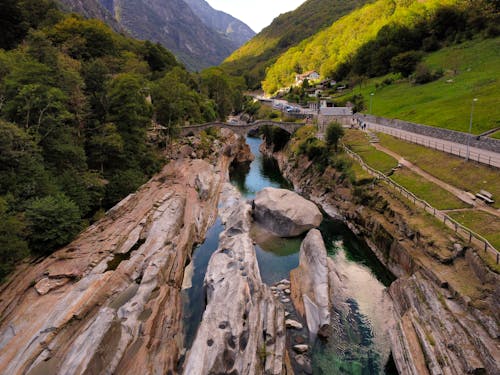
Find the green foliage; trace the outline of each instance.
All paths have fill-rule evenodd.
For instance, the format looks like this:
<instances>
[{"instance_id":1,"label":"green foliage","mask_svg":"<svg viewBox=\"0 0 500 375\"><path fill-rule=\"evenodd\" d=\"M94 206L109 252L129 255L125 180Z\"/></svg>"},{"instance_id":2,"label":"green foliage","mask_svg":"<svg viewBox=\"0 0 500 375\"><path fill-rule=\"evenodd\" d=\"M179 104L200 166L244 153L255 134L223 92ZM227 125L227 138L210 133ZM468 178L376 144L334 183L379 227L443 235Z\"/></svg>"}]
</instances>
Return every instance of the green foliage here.
<instances>
[{"instance_id":1,"label":"green foliage","mask_svg":"<svg viewBox=\"0 0 500 375\"><path fill-rule=\"evenodd\" d=\"M391 65L392 71L396 73L400 73L404 77L408 77L415 69L418 63L423 56L421 52L413 51L404 52L399 54L395 56L391 59Z\"/></svg>"},{"instance_id":2,"label":"green foliage","mask_svg":"<svg viewBox=\"0 0 500 375\"><path fill-rule=\"evenodd\" d=\"M124 197L133 192L140 186L146 182L145 174L140 171L135 169L127 169L129 170L118 171L112 175L108 185L106 187L106 195L104 204L106 207L110 207L117 203Z\"/></svg>"},{"instance_id":3,"label":"green foliage","mask_svg":"<svg viewBox=\"0 0 500 375\"><path fill-rule=\"evenodd\" d=\"M218 116L242 107L243 100L239 92L243 80L221 76L226 86L214 84L208 96L208 85L203 88L200 76L187 72L169 51L157 44L134 40L114 32L102 22L62 13L55 2L48 0L0 0L0 198L0 279L27 253L25 234L32 252L47 254L70 241L81 228L81 224L102 216L103 211L136 189L160 168L162 160L158 143L153 144L148 136L153 118L172 126L171 136L186 122L214 121ZM27 227L24 231L24 217Z\"/></svg>"},{"instance_id":4,"label":"green foliage","mask_svg":"<svg viewBox=\"0 0 500 375\"><path fill-rule=\"evenodd\" d=\"M25 226L18 215L9 212L9 208L6 199L0 197L0 281L12 270L17 262L27 256L29 252L28 245L24 238Z\"/></svg>"},{"instance_id":5,"label":"green foliage","mask_svg":"<svg viewBox=\"0 0 500 375\"><path fill-rule=\"evenodd\" d=\"M344 130L341 124L337 122L332 122L327 126L326 133L326 142L327 144L331 149L332 145L335 149L336 152L338 148L338 143L341 138L342 138L344 134Z\"/></svg>"},{"instance_id":6,"label":"green foliage","mask_svg":"<svg viewBox=\"0 0 500 375\"><path fill-rule=\"evenodd\" d=\"M34 200L28 207L26 211L26 216L29 233L28 237L31 249L40 254L49 254L58 248L63 246L73 239L73 237L82 229L79 210L76 204L63 194L57 194Z\"/></svg>"},{"instance_id":7,"label":"green foliage","mask_svg":"<svg viewBox=\"0 0 500 375\"><path fill-rule=\"evenodd\" d=\"M278 58L272 67L267 70L266 77L262 84L265 92L274 92L281 87L289 86L294 80L297 66L305 70L316 70L324 77L344 78L349 74L365 75L370 77L383 75L389 72L391 59L406 51L436 48L436 41L440 44L447 44L470 38L486 30L489 26L498 24L499 16L486 1L450 0L443 1L433 0L422 1L412 0L397 2L390 0L377 0L349 14L336 22L330 27L290 49Z\"/></svg>"},{"instance_id":8,"label":"green foliage","mask_svg":"<svg viewBox=\"0 0 500 375\"><path fill-rule=\"evenodd\" d=\"M423 63L419 63L416 67L414 74L412 75L412 79L414 83L419 84L425 84L434 81L438 79L443 75L442 71L431 71L431 70L428 66Z\"/></svg>"},{"instance_id":9,"label":"green foliage","mask_svg":"<svg viewBox=\"0 0 500 375\"><path fill-rule=\"evenodd\" d=\"M355 89L336 99L340 101L354 94L363 96L368 104L371 92L374 92L372 107L372 114L391 118L395 118L418 123L460 131L467 132L469 125L471 100L475 97L480 99L474 109L474 114L472 132L478 134L499 126L497 121L500 117L500 108L497 104L500 90L500 81L496 77L500 77L500 38L482 40L478 39L447 47L425 56L422 62L432 71L438 72L444 71L443 77L427 84L415 85L406 80L399 80L392 76L369 79L363 86ZM393 81L390 85L383 84L385 80Z\"/></svg>"},{"instance_id":10,"label":"green foliage","mask_svg":"<svg viewBox=\"0 0 500 375\"><path fill-rule=\"evenodd\" d=\"M295 10L278 16L273 22L256 36L232 54L222 65L223 69L232 75L239 76L244 76L246 86L251 89L259 88L268 68L274 63L279 56L292 47L332 24L332 23L356 8L372 0L308 0ZM298 73L302 73L300 63L296 67Z\"/></svg>"}]
</instances>

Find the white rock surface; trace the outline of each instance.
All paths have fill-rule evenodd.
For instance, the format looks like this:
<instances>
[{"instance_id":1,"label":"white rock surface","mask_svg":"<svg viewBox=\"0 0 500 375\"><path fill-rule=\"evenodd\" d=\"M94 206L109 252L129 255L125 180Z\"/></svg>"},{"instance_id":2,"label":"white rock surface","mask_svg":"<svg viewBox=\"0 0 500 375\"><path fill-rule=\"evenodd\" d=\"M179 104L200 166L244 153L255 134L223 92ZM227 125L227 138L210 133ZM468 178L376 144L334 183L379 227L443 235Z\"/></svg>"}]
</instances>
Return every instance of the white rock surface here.
<instances>
[{"instance_id":1,"label":"white rock surface","mask_svg":"<svg viewBox=\"0 0 500 375\"><path fill-rule=\"evenodd\" d=\"M291 319L287 319L285 322L287 328L303 329L303 325L301 323Z\"/></svg>"},{"instance_id":2,"label":"white rock surface","mask_svg":"<svg viewBox=\"0 0 500 375\"><path fill-rule=\"evenodd\" d=\"M319 226L323 218L321 213L314 203L305 199L298 194L286 189L278 189L269 187L264 189L257 193L254 202L254 218L259 224L282 237L291 237L298 236L308 230Z\"/></svg>"},{"instance_id":3,"label":"white rock surface","mask_svg":"<svg viewBox=\"0 0 500 375\"><path fill-rule=\"evenodd\" d=\"M292 283L292 299L299 313L305 316L309 330L313 335L317 334L319 328L326 324L330 324L330 299L327 254L321 233L316 229L311 229L301 244L299 267L291 271Z\"/></svg>"},{"instance_id":4,"label":"white rock surface","mask_svg":"<svg viewBox=\"0 0 500 375\"><path fill-rule=\"evenodd\" d=\"M232 373L239 374L254 374L261 373L277 375L283 373L285 354L285 337L284 310L281 304L276 301L269 287L262 283L253 245L249 234L251 219L251 207L242 198L232 185L226 184L222 193L219 214L225 226L224 232L220 235L219 248L211 257L205 278L205 285L207 289L207 305L193 345L187 355L183 374L192 375ZM268 354L263 357L260 353L264 350Z\"/></svg>"}]
</instances>

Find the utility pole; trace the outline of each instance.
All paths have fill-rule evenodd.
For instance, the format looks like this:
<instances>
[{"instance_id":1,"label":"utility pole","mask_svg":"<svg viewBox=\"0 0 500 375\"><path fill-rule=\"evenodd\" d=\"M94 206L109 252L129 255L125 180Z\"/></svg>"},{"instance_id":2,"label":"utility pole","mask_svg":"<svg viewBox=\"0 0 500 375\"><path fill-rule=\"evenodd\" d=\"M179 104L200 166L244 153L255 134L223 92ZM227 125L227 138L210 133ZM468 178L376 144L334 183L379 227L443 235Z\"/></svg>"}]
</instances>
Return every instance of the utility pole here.
<instances>
[{"instance_id":1,"label":"utility pole","mask_svg":"<svg viewBox=\"0 0 500 375\"><path fill-rule=\"evenodd\" d=\"M473 98L471 106L470 121L469 128L469 132L467 140L467 146L466 157L466 161L468 161L470 157L470 139L472 136L471 130L472 130L473 117L474 103L478 101L478 99L477 98Z\"/></svg>"}]
</instances>

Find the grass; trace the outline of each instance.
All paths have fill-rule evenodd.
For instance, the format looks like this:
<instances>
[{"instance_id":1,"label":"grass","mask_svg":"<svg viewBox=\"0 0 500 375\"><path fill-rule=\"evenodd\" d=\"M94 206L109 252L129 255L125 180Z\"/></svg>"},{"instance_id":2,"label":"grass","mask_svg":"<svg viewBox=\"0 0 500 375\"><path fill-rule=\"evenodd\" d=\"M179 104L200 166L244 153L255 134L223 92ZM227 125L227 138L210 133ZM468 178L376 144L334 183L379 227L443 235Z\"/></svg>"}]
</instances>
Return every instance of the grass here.
<instances>
[{"instance_id":1,"label":"grass","mask_svg":"<svg viewBox=\"0 0 500 375\"><path fill-rule=\"evenodd\" d=\"M491 138L500 139L500 131L498 131L490 135Z\"/></svg>"},{"instance_id":2,"label":"grass","mask_svg":"<svg viewBox=\"0 0 500 375\"><path fill-rule=\"evenodd\" d=\"M498 169L479 164L472 162L467 162L463 159L452 155L397 139L387 134L378 133L377 135L382 145L398 154L430 174L447 183L463 190L476 193L483 188L493 194L495 200L494 207L500 208L500 174Z\"/></svg>"},{"instance_id":3,"label":"grass","mask_svg":"<svg viewBox=\"0 0 500 375\"><path fill-rule=\"evenodd\" d=\"M436 81L422 85L414 85L405 80L399 80L388 86L379 85L386 77L380 77L369 80L361 87L357 87L345 96L349 96L361 93L365 99L365 107L369 106L370 92L374 93L372 104L372 114L390 118L395 118L423 124L466 132L468 131L472 99L475 97L479 99L474 108L474 118L472 132L478 134L496 127L500 126L500 107L498 101L500 85L500 38L483 40L474 40L440 50L424 57L424 63L432 69L443 69L445 73L443 77Z\"/></svg>"},{"instance_id":4,"label":"grass","mask_svg":"<svg viewBox=\"0 0 500 375\"><path fill-rule=\"evenodd\" d=\"M396 182L412 192L418 197L426 201L434 207L440 210L466 208L470 206L456 197L454 195L433 183L428 181L419 175L406 168L399 169L390 177Z\"/></svg>"},{"instance_id":5,"label":"grass","mask_svg":"<svg viewBox=\"0 0 500 375\"><path fill-rule=\"evenodd\" d=\"M397 160L383 152L375 149L369 142L364 132L353 130L347 130L343 138L343 142L352 150L358 154L369 166L386 174L398 165Z\"/></svg>"},{"instance_id":6,"label":"grass","mask_svg":"<svg viewBox=\"0 0 500 375\"><path fill-rule=\"evenodd\" d=\"M463 211L449 212L448 215L460 223L466 226L475 232L486 238L496 249L500 249L500 219L497 217L486 212L475 210L465 210Z\"/></svg>"}]
</instances>

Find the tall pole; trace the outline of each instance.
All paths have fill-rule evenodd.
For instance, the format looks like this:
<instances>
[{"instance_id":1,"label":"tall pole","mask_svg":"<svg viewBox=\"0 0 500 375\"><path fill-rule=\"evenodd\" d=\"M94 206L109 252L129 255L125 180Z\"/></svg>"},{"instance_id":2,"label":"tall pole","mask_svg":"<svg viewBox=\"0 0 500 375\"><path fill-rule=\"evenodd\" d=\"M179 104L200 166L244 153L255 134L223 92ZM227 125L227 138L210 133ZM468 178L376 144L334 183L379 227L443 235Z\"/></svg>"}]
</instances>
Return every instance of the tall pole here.
<instances>
[{"instance_id":1,"label":"tall pole","mask_svg":"<svg viewBox=\"0 0 500 375\"><path fill-rule=\"evenodd\" d=\"M369 114L373 113L372 112L372 99L374 95L373 91L371 94L370 92L370 101Z\"/></svg>"},{"instance_id":2,"label":"tall pole","mask_svg":"<svg viewBox=\"0 0 500 375\"><path fill-rule=\"evenodd\" d=\"M468 161L470 156L470 139L472 136L472 132L471 134L472 129L473 117L474 103L477 102L478 99L477 98L473 98L471 106L470 120L469 129L469 133L467 139L467 146L466 157L466 161Z\"/></svg>"}]
</instances>

